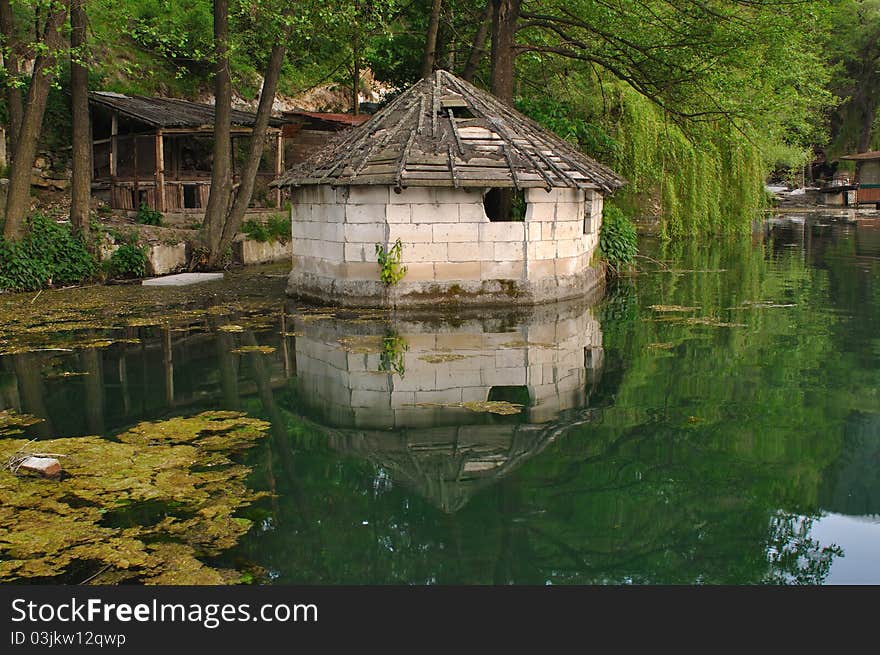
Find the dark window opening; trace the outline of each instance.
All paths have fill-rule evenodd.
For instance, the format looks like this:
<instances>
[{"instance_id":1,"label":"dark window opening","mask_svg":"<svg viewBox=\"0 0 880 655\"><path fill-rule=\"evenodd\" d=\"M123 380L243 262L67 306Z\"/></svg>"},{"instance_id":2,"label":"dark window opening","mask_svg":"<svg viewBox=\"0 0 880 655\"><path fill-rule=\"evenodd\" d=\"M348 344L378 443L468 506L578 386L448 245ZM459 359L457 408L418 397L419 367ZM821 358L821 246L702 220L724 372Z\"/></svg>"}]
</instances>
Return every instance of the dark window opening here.
<instances>
[{"instance_id":1,"label":"dark window opening","mask_svg":"<svg viewBox=\"0 0 880 655\"><path fill-rule=\"evenodd\" d=\"M133 198L134 201L133 206L135 209L139 208L143 205L149 205L148 200L148 192L145 190L132 190Z\"/></svg>"},{"instance_id":2,"label":"dark window opening","mask_svg":"<svg viewBox=\"0 0 880 655\"><path fill-rule=\"evenodd\" d=\"M484 211L491 222L522 222L525 218L526 208L525 191L509 188L490 188L484 196Z\"/></svg>"},{"instance_id":3,"label":"dark window opening","mask_svg":"<svg viewBox=\"0 0 880 655\"><path fill-rule=\"evenodd\" d=\"M183 204L184 208L199 208L199 196L197 187L193 185L183 185Z\"/></svg>"},{"instance_id":4,"label":"dark window opening","mask_svg":"<svg viewBox=\"0 0 880 655\"><path fill-rule=\"evenodd\" d=\"M488 396L488 401L501 401L524 406L529 407L531 403L528 387L523 384L518 386L494 386L490 388Z\"/></svg>"},{"instance_id":5,"label":"dark window opening","mask_svg":"<svg viewBox=\"0 0 880 655\"><path fill-rule=\"evenodd\" d=\"M451 109L453 117L457 119L471 119L476 117L467 106L454 106L453 107L443 108L440 109L441 114L446 115L449 109Z\"/></svg>"}]
</instances>

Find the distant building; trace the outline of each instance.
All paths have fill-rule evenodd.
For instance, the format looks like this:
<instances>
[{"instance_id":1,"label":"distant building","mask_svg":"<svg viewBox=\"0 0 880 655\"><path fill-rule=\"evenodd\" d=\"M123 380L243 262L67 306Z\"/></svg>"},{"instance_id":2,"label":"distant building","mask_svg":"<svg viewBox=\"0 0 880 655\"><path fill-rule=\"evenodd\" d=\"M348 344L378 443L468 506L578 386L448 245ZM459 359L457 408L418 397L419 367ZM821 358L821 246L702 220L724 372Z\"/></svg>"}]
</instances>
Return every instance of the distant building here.
<instances>
[{"instance_id":1,"label":"distant building","mask_svg":"<svg viewBox=\"0 0 880 655\"><path fill-rule=\"evenodd\" d=\"M880 203L880 150L842 156L840 159L844 160L855 161L856 165L857 200L857 204L872 203Z\"/></svg>"},{"instance_id":2,"label":"distant building","mask_svg":"<svg viewBox=\"0 0 880 655\"><path fill-rule=\"evenodd\" d=\"M290 165L300 164L308 158L329 145L333 138L340 133L362 124L370 118L369 114L334 113L302 111L301 110L283 112L283 129L285 153L285 162Z\"/></svg>"},{"instance_id":3,"label":"distant building","mask_svg":"<svg viewBox=\"0 0 880 655\"><path fill-rule=\"evenodd\" d=\"M532 304L581 296L604 281L603 268L591 265L598 242L604 196L625 184L621 177L488 93L442 70L409 88L367 122L342 135L327 148L284 175L278 184L292 189L293 264L287 292L293 295L346 305L375 306L435 305L449 303L478 304ZM376 246L388 253L398 238L402 243L401 263L407 270L401 281L389 286L381 281Z\"/></svg>"},{"instance_id":4,"label":"distant building","mask_svg":"<svg viewBox=\"0 0 880 655\"><path fill-rule=\"evenodd\" d=\"M212 165L214 119L214 106L176 99L134 96L108 92L92 92L90 96L92 132L93 193L104 194L112 208L126 210L138 209L142 204L159 211L204 210L209 196ZM270 190L268 184L280 175L284 167L281 122L272 118L268 131L266 152L254 192L253 204L281 207L280 190ZM246 156L248 140L257 116L252 112L232 111L233 166L240 165Z\"/></svg>"}]
</instances>

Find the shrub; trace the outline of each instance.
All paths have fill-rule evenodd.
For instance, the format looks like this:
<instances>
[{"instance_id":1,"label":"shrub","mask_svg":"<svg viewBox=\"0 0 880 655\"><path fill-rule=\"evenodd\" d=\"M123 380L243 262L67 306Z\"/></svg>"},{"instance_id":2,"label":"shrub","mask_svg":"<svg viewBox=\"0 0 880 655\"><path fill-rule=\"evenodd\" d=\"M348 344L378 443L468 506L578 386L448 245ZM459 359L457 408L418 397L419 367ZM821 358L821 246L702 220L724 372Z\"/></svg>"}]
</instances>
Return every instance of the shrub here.
<instances>
[{"instance_id":1,"label":"shrub","mask_svg":"<svg viewBox=\"0 0 880 655\"><path fill-rule=\"evenodd\" d=\"M603 213L603 219L600 231L600 250L606 261L615 269L619 269L628 265L634 261L637 251L637 234L634 226L627 216L618 208L612 205L605 205Z\"/></svg>"},{"instance_id":2,"label":"shrub","mask_svg":"<svg viewBox=\"0 0 880 655\"><path fill-rule=\"evenodd\" d=\"M143 201L140 205L136 218L136 222L140 224L156 226L162 226L162 213L147 206Z\"/></svg>"},{"instance_id":3,"label":"shrub","mask_svg":"<svg viewBox=\"0 0 880 655\"><path fill-rule=\"evenodd\" d=\"M73 233L69 225L62 225L42 215L35 215L28 220L28 231L23 239L16 241L8 241L0 237L0 289L10 291L27 291L39 289L51 285L61 285L81 282L93 276L96 270L96 262L81 239Z\"/></svg>"},{"instance_id":4,"label":"shrub","mask_svg":"<svg viewBox=\"0 0 880 655\"><path fill-rule=\"evenodd\" d=\"M261 242L277 241L283 243L289 241L291 237L291 228L289 220L280 214L274 214L264 223L254 219L250 219L243 222L241 230L249 239Z\"/></svg>"},{"instance_id":5,"label":"shrub","mask_svg":"<svg viewBox=\"0 0 880 655\"><path fill-rule=\"evenodd\" d=\"M109 271L111 276L117 278L133 278L142 277L146 274L147 256L147 250L145 246L141 246L137 244L136 237L132 236L119 246L114 252L109 261Z\"/></svg>"}]
</instances>

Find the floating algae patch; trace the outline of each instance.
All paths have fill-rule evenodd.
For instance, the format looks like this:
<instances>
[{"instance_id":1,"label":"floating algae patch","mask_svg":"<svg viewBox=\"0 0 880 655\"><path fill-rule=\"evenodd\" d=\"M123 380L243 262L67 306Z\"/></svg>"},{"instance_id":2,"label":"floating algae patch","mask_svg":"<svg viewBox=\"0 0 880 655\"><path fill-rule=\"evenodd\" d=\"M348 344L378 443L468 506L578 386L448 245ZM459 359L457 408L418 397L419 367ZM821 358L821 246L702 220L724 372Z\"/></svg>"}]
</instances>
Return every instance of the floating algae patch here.
<instances>
[{"instance_id":1,"label":"floating algae patch","mask_svg":"<svg viewBox=\"0 0 880 655\"><path fill-rule=\"evenodd\" d=\"M10 436L20 434L24 431L21 429L41 422L45 419L26 414L20 414L10 409L0 410L0 437Z\"/></svg>"},{"instance_id":2,"label":"floating algae patch","mask_svg":"<svg viewBox=\"0 0 880 655\"><path fill-rule=\"evenodd\" d=\"M40 442L41 449L64 454L64 476L59 480L18 477L7 471L0 472L0 582L35 579L59 580L88 564L95 573L88 581L97 585L129 581L150 584L226 584L241 580L238 571L212 569L203 560L235 545L252 524L234 513L263 495L248 488L245 482L251 468L234 462L229 455L253 446L264 436L270 425L236 412L207 412L191 417L137 425L112 440L95 437L62 438ZM150 524L120 528L106 522L105 516L119 516L127 508L147 504L165 503L163 518ZM0 440L0 459L6 459L27 445L24 439Z\"/></svg>"},{"instance_id":3,"label":"floating algae patch","mask_svg":"<svg viewBox=\"0 0 880 655\"><path fill-rule=\"evenodd\" d=\"M723 327L727 328L740 327L747 327L747 324L726 322L711 318L705 317L693 317L685 320L684 322L689 325L702 325L712 327Z\"/></svg>"},{"instance_id":4,"label":"floating algae patch","mask_svg":"<svg viewBox=\"0 0 880 655\"><path fill-rule=\"evenodd\" d=\"M674 348L677 344L673 342L659 342L655 343L650 343L647 347L654 350L670 350Z\"/></svg>"},{"instance_id":5,"label":"floating algae patch","mask_svg":"<svg viewBox=\"0 0 880 655\"><path fill-rule=\"evenodd\" d=\"M504 401L472 401L468 402L448 403L421 403L409 404L406 406L425 407L450 408L464 408L477 413L489 413L501 415L511 415L518 414L522 411L523 405Z\"/></svg>"},{"instance_id":6,"label":"floating algae patch","mask_svg":"<svg viewBox=\"0 0 880 655\"><path fill-rule=\"evenodd\" d=\"M384 340L382 336L378 335L355 335L340 338L338 341L344 351L355 354L375 354L382 353Z\"/></svg>"},{"instance_id":7,"label":"floating algae patch","mask_svg":"<svg viewBox=\"0 0 880 655\"><path fill-rule=\"evenodd\" d=\"M667 313L671 312L676 313L681 313L694 311L701 308L697 306L663 305L651 305L650 307L653 311Z\"/></svg>"},{"instance_id":8,"label":"floating algae patch","mask_svg":"<svg viewBox=\"0 0 880 655\"><path fill-rule=\"evenodd\" d=\"M523 348L535 348L554 349L558 347L555 343L536 342L521 340L516 340L500 344L499 348L506 348L516 349Z\"/></svg>"},{"instance_id":9,"label":"floating algae patch","mask_svg":"<svg viewBox=\"0 0 880 655\"><path fill-rule=\"evenodd\" d=\"M440 354L425 355L418 358L419 360L434 364L456 361L463 359L470 356L453 353L442 353Z\"/></svg>"},{"instance_id":10,"label":"floating algae patch","mask_svg":"<svg viewBox=\"0 0 880 655\"><path fill-rule=\"evenodd\" d=\"M219 331L231 333L237 333L244 332L244 328L242 326L233 324L225 324L227 325L222 325L217 328Z\"/></svg>"},{"instance_id":11,"label":"floating algae patch","mask_svg":"<svg viewBox=\"0 0 880 655\"><path fill-rule=\"evenodd\" d=\"M229 351L235 354L246 354L251 353L270 354L275 352L276 348L270 346L256 345L245 345Z\"/></svg>"}]
</instances>

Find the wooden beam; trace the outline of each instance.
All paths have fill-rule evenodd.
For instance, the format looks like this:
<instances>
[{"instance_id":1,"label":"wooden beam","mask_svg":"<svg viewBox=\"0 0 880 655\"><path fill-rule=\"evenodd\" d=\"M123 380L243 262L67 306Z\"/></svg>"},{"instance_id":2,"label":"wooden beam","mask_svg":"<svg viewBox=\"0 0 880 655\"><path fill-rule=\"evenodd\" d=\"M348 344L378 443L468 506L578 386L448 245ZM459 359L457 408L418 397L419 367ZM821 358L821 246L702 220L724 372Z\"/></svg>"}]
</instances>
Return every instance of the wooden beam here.
<instances>
[{"instance_id":1,"label":"wooden beam","mask_svg":"<svg viewBox=\"0 0 880 655\"><path fill-rule=\"evenodd\" d=\"M138 141L137 136L133 137L133 142L132 146L134 163L133 169L134 173L134 204L138 205L135 209L139 209L139 174Z\"/></svg>"},{"instance_id":2,"label":"wooden beam","mask_svg":"<svg viewBox=\"0 0 880 655\"><path fill-rule=\"evenodd\" d=\"M118 145L118 112L113 112L111 119L111 135L110 142L109 165L111 179L115 177L117 173Z\"/></svg>"},{"instance_id":3,"label":"wooden beam","mask_svg":"<svg viewBox=\"0 0 880 655\"><path fill-rule=\"evenodd\" d=\"M156 183L156 191L158 196L156 209L161 212L165 211L165 204L164 156L163 131L157 130L155 141L155 147L156 171L155 175Z\"/></svg>"},{"instance_id":4,"label":"wooden beam","mask_svg":"<svg viewBox=\"0 0 880 655\"><path fill-rule=\"evenodd\" d=\"M283 145L283 134L280 130L276 135L276 149L275 172L275 179L279 178L283 172L283 154L284 150ZM282 201L282 191L280 187L276 187L275 191L276 199L276 208L281 209Z\"/></svg>"}]
</instances>

